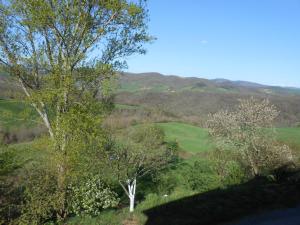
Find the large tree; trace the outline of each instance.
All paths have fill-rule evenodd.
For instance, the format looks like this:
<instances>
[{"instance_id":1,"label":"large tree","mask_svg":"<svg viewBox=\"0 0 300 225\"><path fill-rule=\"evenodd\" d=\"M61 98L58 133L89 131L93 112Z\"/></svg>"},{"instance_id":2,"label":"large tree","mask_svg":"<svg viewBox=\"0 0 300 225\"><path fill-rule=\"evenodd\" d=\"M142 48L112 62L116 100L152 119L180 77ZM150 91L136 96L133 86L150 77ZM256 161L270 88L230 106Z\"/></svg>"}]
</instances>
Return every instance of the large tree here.
<instances>
[{"instance_id":1,"label":"large tree","mask_svg":"<svg viewBox=\"0 0 300 225\"><path fill-rule=\"evenodd\" d=\"M95 144L98 135L101 135L100 126L104 109L104 103L109 93L109 83L114 76L116 71L127 65L123 59L135 53L144 53L143 44L152 39L147 33L147 12L144 0L133 1L127 0L12 0L10 1L0 1L0 64L4 66L23 90L25 98L36 110L48 131L57 161L58 181L59 188L63 194L66 189L66 175L69 169L67 163L71 160L67 157L72 154L79 145L74 146L76 142ZM59 216L65 216L63 205ZM66 204L62 200L62 205Z\"/></svg>"}]
</instances>

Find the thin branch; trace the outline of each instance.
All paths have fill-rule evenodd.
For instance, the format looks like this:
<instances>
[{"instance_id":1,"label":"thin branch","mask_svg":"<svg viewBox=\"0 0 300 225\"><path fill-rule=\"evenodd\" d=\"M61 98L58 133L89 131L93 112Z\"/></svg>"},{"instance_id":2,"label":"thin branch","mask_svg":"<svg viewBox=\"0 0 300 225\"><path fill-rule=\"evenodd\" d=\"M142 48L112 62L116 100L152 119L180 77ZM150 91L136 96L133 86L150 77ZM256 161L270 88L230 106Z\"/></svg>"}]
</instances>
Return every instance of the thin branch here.
<instances>
[{"instance_id":1,"label":"thin branch","mask_svg":"<svg viewBox=\"0 0 300 225\"><path fill-rule=\"evenodd\" d=\"M119 183L125 192L128 197L129 197L129 194L127 190L124 186L120 180L118 180Z\"/></svg>"}]
</instances>

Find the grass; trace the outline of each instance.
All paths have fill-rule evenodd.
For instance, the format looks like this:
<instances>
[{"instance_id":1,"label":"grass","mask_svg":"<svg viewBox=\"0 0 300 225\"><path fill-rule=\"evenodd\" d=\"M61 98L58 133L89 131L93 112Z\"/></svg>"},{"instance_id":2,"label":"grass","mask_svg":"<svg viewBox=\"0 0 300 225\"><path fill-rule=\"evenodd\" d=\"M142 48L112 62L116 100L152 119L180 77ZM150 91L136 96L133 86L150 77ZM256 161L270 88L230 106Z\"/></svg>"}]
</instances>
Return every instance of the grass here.
<instances>
[{"instance_id":1,"label":"grass","mask_svg":"<svg viewBox=\"0 0 300 225\"><path fill-rule=\"evenodd\" d=\"M37 121L36 121L38 117L36 113L30 106L25 103L19 101L11 100L0 100L0 125L7 128L10 127L20 127L25 125L26 126L32 126L36 125Z\"/></svg>"},{"instance_id":2,"label":"grass","mask_svg":"<svg viewBox=\"0 0 300 225\"><path fill-rule=\"evenodd\" d=\"M168 123L158 123L158 127L159 126L165 131L166 137L166 141L172 141L176 140L178 143L180 148L186 151L191 153L195 153L212 150L215 147L210 138L208 134L207 130L199 127L187 124L175 122L172 122Z\"/></svg>"},{"instance_id":3,"label":"grass","mask_svg":"<svg viewBox=\"0 0 300 225\"><path fill-rule=\"evenodd\" d=\"M278 139L279 141L288 145L295 150L299 151L300 153L300 127L288 127L284 128L277 128L278 135Z\"/></svg>"},{"instance_id":4,"label":"grass","mask_svg":"<svg viewBox=\"0 0 300 225\"><path fill-rule=\"evenodd\" d=\"M137 105L133 105L119 104L115 104L115 107L118 109L137 109L141 107Z\"/></svg>"},{"instance_id":5,"label":"grass","mask_svg":"<svg viewBox=\"0 0 300 225\"><path fill-rule=\"evenodd\" d=\"M191 125L183 123L173 122L167 123L158 123L158 127L159 126L165 131L166 137L166 141L172 141L176 140L179 144L179 147L183 150L191 153L195 153L207 151L214 149L213 140L209 137L208 132L206 129ZM300 150L300 128L296 127L287 127L285 128L277 128L278 136L279 141L288 145L295 150Z\"/></svg>"}]
</instances>

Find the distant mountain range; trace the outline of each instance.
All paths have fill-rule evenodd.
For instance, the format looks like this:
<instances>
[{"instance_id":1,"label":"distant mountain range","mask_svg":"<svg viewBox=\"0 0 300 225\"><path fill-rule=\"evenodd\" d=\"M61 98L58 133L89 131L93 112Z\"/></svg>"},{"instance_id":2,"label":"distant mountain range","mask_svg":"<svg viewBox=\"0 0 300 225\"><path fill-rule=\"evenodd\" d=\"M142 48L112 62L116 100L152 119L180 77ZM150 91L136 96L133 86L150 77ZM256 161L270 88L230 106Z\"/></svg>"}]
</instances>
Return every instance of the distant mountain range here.
<instances>
[{"instance_id":1,"label":"distant mountain range","mask_svg":"<svg viewBox=\"0 0 300 225\"><path fill-rule=\"evenodd\" d=\"M137 74L133 73L123 73L120 77L120 87L119 91L126 91L130 92L141 91L150 91L169 92L188 91L186 90L204 92L227 93L246 93L252 92L266 94L300 94L300 88L282 87L276 86L272 86L264 85L252 82L244 81L233 81L225 79L214 79L210 80L202 78L190 77L182 77L171 75L166 76L159 73L150 73L141 73Z\"/></svg>"},{"instance_id":2,"label":"distant mountain range","mask_svg":"<svg viewBox=\"0 0 300 225\"><path fill-rule=\"evenodd\" d=\"M201 124L205 123L208 114L213 113L221 109L226 109L230 110L237 104L239 99L248 98L252 96L261 99L269 99L281 112L277 122L281 126L289 126L294 125L300 122L300 88L290 88L264 85L245 81L232 81L224 79L215 79L211 80L193 77L166 76L158 73L142 73L138 74L130 73L122 73L120 77L119 87L115 98L115 102L122 105L139 106L146 108L160 110L168 115L173 115L181 119L196 121Z\"/></svg>"},{"instance_id":3,"label":"distant mountain range","mask_svg":"<svg viewBox=\"0 0 300 225\"><path fill-rule=\"evenodd\" d=\"M248 98L251 96L261 99L269 99L281 112L276 124L282 126L292 126L300 123L300 88L295 88L271 86L244 81L232 81L224 79L215 79L211 80L193 77L181 77L172 75L168 76L157 73L142 73L138 74L130 73L123 73L119 75L119 85L115 94L115 102L120 108L124 117L142 115L143 119L149 115L149 111L159 113L160 117L171 118L177 121L182 121L199 124L204 124L209 113L213 113L221 109L226 109L230 110L237 104L239 99ZM11 82L6 73L0 73L0 98L12 98L20 89L15 83Z\"/></svg>"}]
</instances>

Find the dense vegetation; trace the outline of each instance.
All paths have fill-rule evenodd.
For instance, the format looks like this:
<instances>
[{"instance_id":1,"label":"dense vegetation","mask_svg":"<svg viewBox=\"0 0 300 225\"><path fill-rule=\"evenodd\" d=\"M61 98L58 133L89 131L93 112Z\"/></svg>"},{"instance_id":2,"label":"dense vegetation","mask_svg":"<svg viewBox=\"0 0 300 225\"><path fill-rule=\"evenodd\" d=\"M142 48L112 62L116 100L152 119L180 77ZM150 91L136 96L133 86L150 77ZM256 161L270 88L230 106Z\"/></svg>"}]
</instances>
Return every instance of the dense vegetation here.
<instances>
[{"instance_id":1,"label":"dense vegetation","mask_svg":"<svg viewBox=\"0 0 300 225\"><path fill-rule=\"evenodd\" d=\"M211 81L195 78L165 77L155 73L149 76L126 74L120 77L121 72L126 66L125 58L132 55L145 53L144 44L154 40L147 32L148 15L145 1L134 2L125 0L83 1L16 0L0 2L0 195L0 224L78 224L129 225L170 224L175 225L214 224L227 222L247 214L271 208L292 206L300 202L299 183L300 127L299 90L265 86L246 82L232 82L220 79ZM119 87L115 84L119 77Z\"/></svg>"}]
</instances>

